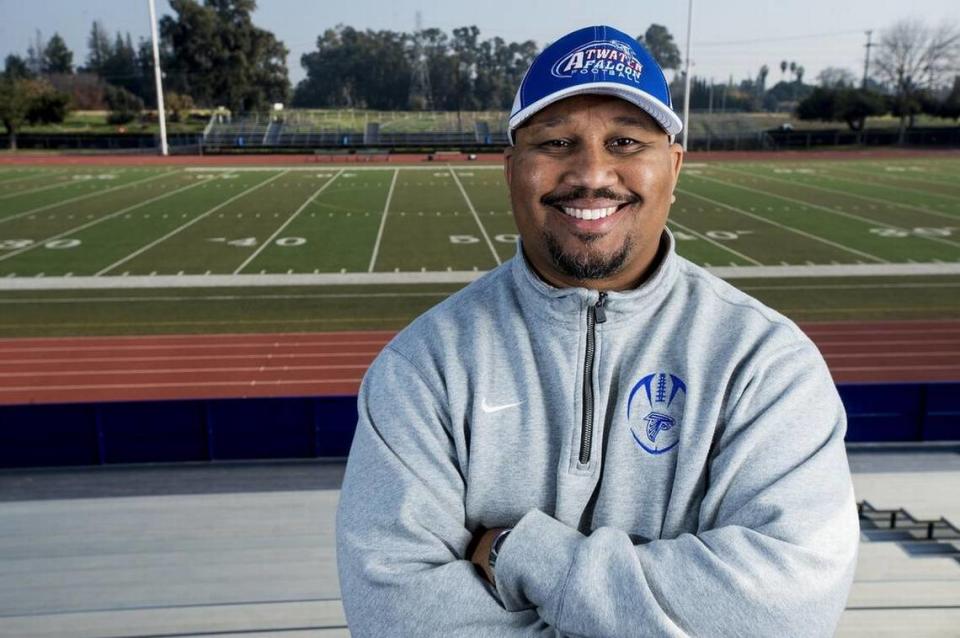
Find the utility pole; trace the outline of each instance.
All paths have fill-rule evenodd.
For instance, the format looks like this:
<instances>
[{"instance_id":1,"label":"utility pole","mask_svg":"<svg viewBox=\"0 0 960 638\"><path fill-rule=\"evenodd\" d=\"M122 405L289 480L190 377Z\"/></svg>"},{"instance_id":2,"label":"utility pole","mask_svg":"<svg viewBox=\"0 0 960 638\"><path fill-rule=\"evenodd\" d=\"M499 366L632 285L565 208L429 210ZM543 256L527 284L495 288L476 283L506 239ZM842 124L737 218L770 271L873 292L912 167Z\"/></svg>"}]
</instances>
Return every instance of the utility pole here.
<instances>
[{"instance_id":1,"label":"utility pole","mask_svg":"<svg viewBox=\"0 0 960 638\"><path fill-rule=\"evenodd\" d=\"M160 127L161 155L165 156L169 155L167 139L162 82L162 72L160 64L157 22L155 6L155 0L148 0L151 25L152 44L157 102L158 116Z\"/></svg>"},{"instance_id":2,"label":"utility pole","mask_svg":"<svg viewBox=\"0 0 960 638\"><path fill-rule=\"evenodd\" d=\"M682 147L685 152L688 147L689 131L689 113L691 82L690 67L691 65L690 56L692 33L691 34L692 24L693 0L689 0L688 5L688 12L687 35L686 46L685 75L684 105L683 114L683 134Z\"/></svg>"},{"instance_id":3,"label":"utility pole","mask_svg":"<svg viewBox=\"0 0 960 638\"><path fill-rule=\"evenodd\" d=\"M409 96L410 108L414 110L429 110L432 105L432 94L429 77L429 69L426 55L423 49L422 36L422 19L421 12L417 11L415 15L415 24L413 66Z\"/></svg>"},{"instance_id":4,"label":"utility pole","mask_svg":"<svg viewBox=\"0 0 960 638\"><path fill-rule=\"evenodd\" d=\"M862 85L863 90L867 88L870 56L870 50L873 45L871 40L872 38L872 30L868 30L864 33L867 35L867 43L865 46L866 50L864 70Z\"/></svg>"}]
</instances>

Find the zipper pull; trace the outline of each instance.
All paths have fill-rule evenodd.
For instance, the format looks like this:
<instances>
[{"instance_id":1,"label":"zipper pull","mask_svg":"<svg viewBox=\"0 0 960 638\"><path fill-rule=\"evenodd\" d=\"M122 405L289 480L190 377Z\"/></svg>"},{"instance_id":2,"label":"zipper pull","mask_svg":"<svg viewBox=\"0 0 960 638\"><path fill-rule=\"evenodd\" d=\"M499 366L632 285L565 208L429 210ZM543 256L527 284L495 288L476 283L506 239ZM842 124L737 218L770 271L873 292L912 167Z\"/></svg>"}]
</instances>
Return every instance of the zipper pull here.
<instances>
[{"instance_id":1,"label":"zipper pull","mask_svg":"<svg viewBox=\"0 0 960 638\"><path fill-rule=\"evenodd\" d=\"M596 323L604 323L606 320L606 314L603 306L605 302L607 296L607 292L600 292L598 300L595 306L595 319Z\"/></svg>"}]
</instances>

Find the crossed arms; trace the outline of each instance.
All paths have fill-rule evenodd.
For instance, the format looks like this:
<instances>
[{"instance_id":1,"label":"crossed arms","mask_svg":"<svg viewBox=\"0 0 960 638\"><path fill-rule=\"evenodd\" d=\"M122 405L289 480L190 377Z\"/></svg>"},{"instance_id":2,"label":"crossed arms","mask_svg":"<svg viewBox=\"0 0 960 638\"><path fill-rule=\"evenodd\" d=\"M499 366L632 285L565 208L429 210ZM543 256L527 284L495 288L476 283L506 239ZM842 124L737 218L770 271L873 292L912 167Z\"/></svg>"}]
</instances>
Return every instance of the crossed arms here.
<instances>
[{"instance_id":1,"label":"crossed arms","mask_svg":"<svg viewBox=\"0 0 960 638\"><path fill-rule=\"evenodd\" d=\"M633 545L626 531L603 526L586 535L535 508L516 521L469 521L465 507L466 483L442 395L407 357L388 347L367 373L359 399L360 417L343 485L337 521L338 561L343 602L353 636L617 636L832 635L843 608L852 578L858 537L854 500L843 447L844 419L840 400L823 401L836 393L819 357L798 351L782 352L766 374L763 397L745 392L729 413L729 425L716 442L709 463L710 484L701 502L697 532ZM467 553L479 525L513 527L498 556L495 589L479 574ZM804 429L790 427L789 454L771 454L785 426L796 422L800 404L808 409ZM809 417L813 396L820 404L814 424ZM400 400L394 388L401 378L404 386Z\"/></svg>"}]
</instances>

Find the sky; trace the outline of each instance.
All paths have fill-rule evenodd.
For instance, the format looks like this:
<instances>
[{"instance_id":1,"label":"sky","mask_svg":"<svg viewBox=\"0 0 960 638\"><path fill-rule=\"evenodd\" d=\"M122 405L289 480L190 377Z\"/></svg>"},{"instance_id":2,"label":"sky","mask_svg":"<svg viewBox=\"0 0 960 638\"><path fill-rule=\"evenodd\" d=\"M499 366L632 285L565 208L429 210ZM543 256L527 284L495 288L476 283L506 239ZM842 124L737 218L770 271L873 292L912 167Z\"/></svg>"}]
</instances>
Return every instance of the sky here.
<instances>
[{"instance_id":1,"label":"sky","mask_svg":"<svg viewBox=\"0 0 960 638\"><path fill-rule=\"evenodd\" d=\"M954 0L914 0L906 3L865 0L694 0L691 56L694 75L719 81L755 77L763 63L769 66L768 86L781 79L780 60L795 61L805 68L804 80L812 84L824 67L843 67L861 78L863 72L866 32L872 29L875 43L883 30L901 19L918 18L930 25L948 22L960 25L960 4ZM257 25L273 32L291 50L287 62L293 84L305 77L299 57L314 48L318 34L341 23L360 29L414 31L417 11L425 28L434 27L450 32L456 26L477 25L483 39L499 36L508 41L534 40L541 46L577 28L597 24L609 24L634 35L643 33L652 22L668 27L683 55L687 40L687 1L675 0L621 2L554 0L476 0L469 2L446 0L260 0L253 19ZM149 35L148 0L0 0L0 56L25 53L37 28L45 39L58 32L73 52L75 64L84 62L87 52L86 40L92 22L99 19L110 32L130 32L134 40ZM157 11L162 14L170 12L167 0L157 0Z\"/></svg>"}]
</instances>

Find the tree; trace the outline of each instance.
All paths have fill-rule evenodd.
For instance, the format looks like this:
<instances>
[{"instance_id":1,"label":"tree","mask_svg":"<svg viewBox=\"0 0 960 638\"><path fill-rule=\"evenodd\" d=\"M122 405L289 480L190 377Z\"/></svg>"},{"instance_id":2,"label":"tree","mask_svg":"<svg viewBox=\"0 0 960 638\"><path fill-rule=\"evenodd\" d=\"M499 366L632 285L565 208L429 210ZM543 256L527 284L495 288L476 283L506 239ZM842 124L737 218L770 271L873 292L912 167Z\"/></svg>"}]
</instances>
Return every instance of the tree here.
<instances>
[{"instance_id":1,"label":"tree","mask_svg":"<svg viewBox=\"0 0 960 638\"><path fill-rule=\"evenodd\" d=\"M73 55L60 35L56 32L48 42L46 46L43 50L42 59L42 70L44 74L61 73L69 74L73 72Z\"/></svg>"},{"instance_id":2,"label":"tree","mask_svg":"<svg viewBox=\"0 0 960 638\"><path fill-rule=\"evenodd\" d=\"M886 110L883 98L877 94L861 89L843 87L837 88L816 87L809 96L799 102L797 109L797 115L801 120L844 121L852 131L863 130L867 116L883 114Z\"/></svg>"},{"instance_id":3,"label":"tree","mask_svg":"<svg viewBox=\"0 0 960 638\"><path fill-rule=\"evenodd\" d=\"M29 79L33 76L25 60L16 54L9 54L5 60L5 66L4 75L10 78L14 78Z\"/></svg>"},{"instance_id":4,"label":"tree","mask_svg":"<svg viewBox=\"0 0 960 638\"><path fill-rule=\"evenodd\" d=\"M643 36L636 37L647 49L662 69L678 69L681 65L682 59L678 48L672 36L664 25L651 24Z\"/></svg>"},{"instance_id":5,"label":"tree","mask_svg":"<svg viewBox=\"0 0 960 638\"><path fill-rule=\"evenodd\" d=\"M781 74L781 81L782 81L788 66L788 62L786 60L782 60L780 64Z\"/></svg>"},{"instance_id":6,"label":"tree","mask_svg":"<svg viewBox=\"0 0 960 638\"><path fill-rule=\"evenodd\" d=\"M847 87L836 89L837 95L835 105L834 118L845 122L851 130L858 131L864 129L866 118L870 116L883 115L887 110L882 96L864 89Z\"/></svg>"},{"instance_id":7,"label":"tree","mask_svg":"<svg viewBox=\"0 0 960 638\"><path fill-rule=\"evenodd\" d=\"M95 20L92 24L90 34L87 41L88 47L88 55L86 61L86 70L102 77L105 64L112 52L108 34L102 23Z\"/></svg>"},{"instance_id":8,"label":"tree","mask_svg":"<svg viewBox=\"0 0 960 638\"><path fill-rule=\"evenodd\" d=\"M140 98L128 91L120 87L108 85L106 91L106 99L110 112L107 118L108 123L113 124L125 124L134 120L143 110L144 106L143 102Z\"/></svg>"},{"instance_id":9,"label":"tree","mask_svg":"<svg viewBox=\"0 0 960 638\"><path fill-rule=\"evenodd\" d=\"M534 41L507 42L500 38L481 40L479 29L473 25L454 29L451 37L437 28L425 29L416 34L387 31L359 31L350 26L339 25L319 35L315 50L300 57L308 76L295 87L293 106L399 109L418 108L418 104L411 104L410 90L418 40L420 53L426 61L431 92L429 103L435 108L444 110L507 109L511 106L517 86L538 50Z\"/></svg>"},{"instance_id":10,"label":"tree","mask_svg":"<svg viewBox=\"0 0 960 638\"><path fill-rule=\"evenodd\" d=\"M943 102L941 106L941 116L950 119L956 120L960 119L960 76L955 76L954 79L952 89Z\"/></svg>"},{"instance_id":11,"label":"tree","mask_svg":"<svg viewBox=\"0 0 960 638\"><path fill-rule=\"evenodd\" d=\"M103 61L100 74L108 83L121 88L136 95L140 94L142 80L136 52L132 44L131 38L128 32L125 37L118 32L115 37L112 45L108 48L106 57Z\"/></svg>"},{"instance_id":12,"label":"tree","mask_svg":"<svg viewBox=\"0 0 960 638\"><path fill-rule=\"evenodd\" d=\"M11 77L4 73L0 78L0 118L10 137L10 148L14 151L17 147L17 134L24 124L62 121L65 115L69 98L53 89L49 84L41 80Z\"/></svg>"},{"instance_id":13,"label":"tree","mask_svg":"<svg viewBox=\"0 0 960 638\"><path fill-rule=\"evenodd\" d=\"M874 68L879 77L890 87L893 98L892 111L899 116L899 142L903 143L907 126L913 126L914 117L921 109L919 95L925 89L933 89L943 85L952 74L951 70L955 67L960 50L960 32L955 25L944 23L931 29L917 20L901 20L882 33Z\"/></svg>"},{"instance_id":14,"label":"tree","mask_svg":"<svg viewBox=\"0 0 960 638\"><path fill-rule=\"evenodd\" d=\"M195 104L190 96L180 94L173 92L164 92L164 100L165 110L171 112L171 121L176 122L181 122L190 111L195 108Z\"/></svg>"},{"instance_id":15,"label":"tree","mask_svg":"<svg viewBox=\"0 0 960 638\"><path fill-rule=\"evenodd\" d=\"M765 64L760 67L757 79L757 91L758 95L762 97L765 92L766 88L766 80L768 76L769 72L769 67Z\"/></svg>"},{"instance_id":16,"label":"tree","mask_svg":"<svg viewBox=\"0 0 960 638\"><path fill-rule=\"evenodd\" d=\"M31 73L35 76L43 74L44 60L43 52L47 48L40 31L36 29L33 41L28 45L27 54L27 65Z\"/></svg>"},{"instance_id":17,"label":"tree","mask_svg":"<svg viewBox=\"0 0 960 638\"><path fill-rule=\"evenodd\" d=\"M827 67L820 72L817 77L820 86L826 88L831 88L852 87L856 85L856 77L852 72L847 69L838 67Z\"/></svg>"},{"instance_id":18,"label":"tree","mask_svg":"<svg viewBox=\"0 0 960 638\"><path fill-rule=\"evenodd\" d=\"M164 47L164 66L170 90L191 96L198 104L205 106L225 105L236 111L247 111L265 108L271 102L285 102L290 89L286 64L287 49L273 34L253 25L251 14L256 8L256 0L204 0L203 6L196 0L171 0L170 5L174 15L163 17L160 26Z\"/></svg>"}]
</instances>

